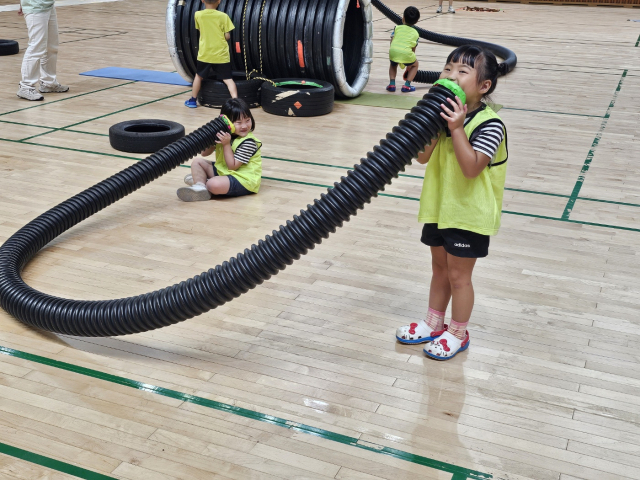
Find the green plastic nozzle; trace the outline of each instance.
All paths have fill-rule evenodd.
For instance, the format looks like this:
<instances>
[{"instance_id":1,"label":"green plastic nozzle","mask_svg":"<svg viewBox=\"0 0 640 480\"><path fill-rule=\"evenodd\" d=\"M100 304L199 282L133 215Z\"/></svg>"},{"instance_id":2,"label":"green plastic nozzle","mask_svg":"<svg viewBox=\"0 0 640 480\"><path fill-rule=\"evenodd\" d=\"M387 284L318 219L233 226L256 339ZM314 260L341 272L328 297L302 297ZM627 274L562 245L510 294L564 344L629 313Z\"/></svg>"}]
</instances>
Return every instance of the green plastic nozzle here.
<instances>
[{"instance_id":1,"label":"green plastic nozzle","mask_svg":"<svg viewBox=\"0 0 640 480\"><path fill-rule=\"evenodd\" d=\"M447 79L438 79L433 85L440 85L448 89L454 93L462 102L464 105L466 102L466 95L460 86L451 80Z\"/></svg>"},{"instance_id":2,"label":"green plastic nozzle","mask_svg":"<svg viewBox=\"0 0 640 480\"><path fill-rule=\"evenodd\" d=\"M235 132L235 126L226 115L220 115L220 118L225 122L232 134L236 133Z\"/></svg>"}]
</instances>

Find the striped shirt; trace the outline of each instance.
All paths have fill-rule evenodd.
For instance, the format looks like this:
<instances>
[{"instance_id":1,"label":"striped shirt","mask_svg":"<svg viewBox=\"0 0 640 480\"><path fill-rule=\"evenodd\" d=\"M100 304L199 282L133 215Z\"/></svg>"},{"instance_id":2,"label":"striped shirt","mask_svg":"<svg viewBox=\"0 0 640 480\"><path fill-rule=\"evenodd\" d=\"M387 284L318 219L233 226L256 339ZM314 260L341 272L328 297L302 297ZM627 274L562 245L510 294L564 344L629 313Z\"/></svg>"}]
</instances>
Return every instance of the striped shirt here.
<instances>
[{"instance_id":1,"label":"striped shirt","mask_svg":"<svg viewBox=\"0 0 640 480\"><path fill-rule=\"evenodd\" d=\"M250 159L258 150L258 146L256 142L252 139L247 139L240 144L234 153L235 160L239 162L244 164L248 164Z\"/></svg>"},{"instance_id":2,"label":"striped shirt","mask_svg":"<svg viewBox=\"0 0 640 480\"><path fill-rule=\"evenodd\" d=\"M470 139L470 144L475 151L485 154L492 159L497 151L504 137L504 132L502 123L497 120L493 120L486 123L474 131ZM465 124L472 119L469 117L465 119Z\"/></svg>"}]
</instances>

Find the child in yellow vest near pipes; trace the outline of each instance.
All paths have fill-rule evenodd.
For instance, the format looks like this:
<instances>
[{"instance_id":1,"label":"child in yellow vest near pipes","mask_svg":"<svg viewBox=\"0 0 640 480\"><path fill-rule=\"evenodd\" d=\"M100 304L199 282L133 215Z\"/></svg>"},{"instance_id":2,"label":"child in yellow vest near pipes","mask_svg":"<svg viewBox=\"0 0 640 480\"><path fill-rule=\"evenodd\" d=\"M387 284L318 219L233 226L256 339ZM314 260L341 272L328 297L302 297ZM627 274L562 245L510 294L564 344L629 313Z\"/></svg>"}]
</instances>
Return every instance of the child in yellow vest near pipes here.
<instances>
[{"instance_id":1,"label":"child in yellow vest near pipes","mask_svg":"<svg viewBox=\"0 0 640 480\"><path fill-rule=\"evenodd\" d=\"M213 197L236 197L258 193L260 187L262 170L261 143L254 135L255 121L247 104L241 99L230 99L223 106L220 114L226 116L233 125L233 134L227 133L218 133L218 142L201 153L205 157L215 153L215 161L210 161L204 158L195 158L191 165L191 173L185 176L184 181L189 186L177 189L177 196L182 200L188 202L209 200Z\"/></svg>"},{"instance_id":2,"label":"child in yellow vest near pipes","mask_svg":"<svg viewBox=\"0 0 640 480\"><path fill-rule=\"evenodd\" d=\"M192 87L192 97L184 103L186 107L197 108L197 97L201 87L202 80L214 78L223 81L226 85L232 98L238 97L236 84L233 80L230 59L230 54L227 42L230 38L230 32L235 28L229 17L223 12L217 10L221 0L202 0L206 9L196 12L194 20L196 29L200 31L199 47L197 59L197 72L194 76Z\"/></svg>"},{"instance_id":3,"label":"child in yellow vest near pipes","mask_svg":"<svg viewBox=\"0 0 640 480\"><path fill-rule=\"evenodd\" d=\"M409 6L405 10L403 16L403 25L396 26L392 35L391 43L389 52L390 64L389 72L390 82L387 87L387 91L396 92L395 77L396 79L398 64L402 68L407 68L404 75L405 83L400 91L407 93L415 91L415 87L411 86L411 82L414 78L418 70L419 62L417 61L415 51L418 43L419 35L417 31L413 26L417 23L420 17L420 13L416 7Z\"/></svg>"},{"instance_id":4,"label":"child in yellow vest near pipes","mask_svg":"<svg viewBox=\"0 0 640 480\"><path fill-rule=\"evenodd\" d=\"M425 343L424 354L438 360L448 360L468 347L470 338L467 329L474 303L474 293L471 277L477 259L488 255L489 237L498 233L500 222L508 154L506 128L496 113L481 100L494 91L498 75L506 73L506 66L498 64L493 54L479 47L467 45L458 48L450 54L440 78L449 80L453 90L457 90L456 101L450 100L448 105L443 104L441 116L447 121L448 131L440 134L417 158L418 163L427 163L420 202L419 221L424 224L421 241L430 247L432 260L432 274L429 297L429 309L426 319L397 329L395 338L402 343L411 344ZM444 326L445 312L451 301L452 315L450 325Z\"/></svg>"}]
</instances>

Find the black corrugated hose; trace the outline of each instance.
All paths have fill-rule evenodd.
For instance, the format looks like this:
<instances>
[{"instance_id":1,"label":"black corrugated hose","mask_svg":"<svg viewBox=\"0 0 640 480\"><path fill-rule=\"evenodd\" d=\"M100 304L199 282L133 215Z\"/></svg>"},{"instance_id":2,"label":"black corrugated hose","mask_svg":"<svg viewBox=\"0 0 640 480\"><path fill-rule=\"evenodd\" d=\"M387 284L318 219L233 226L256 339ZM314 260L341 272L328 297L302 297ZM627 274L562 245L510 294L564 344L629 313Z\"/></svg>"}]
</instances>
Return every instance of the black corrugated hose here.
<instances>
[{"instance_id":1,"label":"black corrugated hose","mask_svg":"<svg viewBox=\"0 0 640 480\"><path fill-rule=\"evenodd\" d=\"M492 43L476 40L440 34L423 29L419 27L415 27L421 38L437 43L458 47L464 45L476 45L484 48L503 60L505 66L498 69L504 74L509 73L517 65L517 57L513 51L505 47ZM376 8L395 24L398 25L402 24L402 17L394 12L379 0L372 0L372 5ZM441 72L419 70L413 81L420 83L433 83L438 80Z\"/></svg>"},{"instance_id":2,"label":"black corrugated hose","mask_svg":"<svg viewBox=\"0 0 640 480\"><path fill-rule=\"evenodd\" d=\"M440 105L455 96L447 89L435 84L402 121L351 171L305 210L267 237L227 262L179 284L139 296L107 301L86 301L66 299L46 295L28 286L21 278L22 269L45 245L73 226L188 160L213 143L217 132L227 127L217 119L156 153L69 199L36 218L10 237L0 249L0 304L3 309L26 324L56 333L95 337L125 335L151 330L180 322L213 309L248 291L277 273L326 238L367 203L408 165L421 149L445 127Z\"/></svg>"}]
</instances>

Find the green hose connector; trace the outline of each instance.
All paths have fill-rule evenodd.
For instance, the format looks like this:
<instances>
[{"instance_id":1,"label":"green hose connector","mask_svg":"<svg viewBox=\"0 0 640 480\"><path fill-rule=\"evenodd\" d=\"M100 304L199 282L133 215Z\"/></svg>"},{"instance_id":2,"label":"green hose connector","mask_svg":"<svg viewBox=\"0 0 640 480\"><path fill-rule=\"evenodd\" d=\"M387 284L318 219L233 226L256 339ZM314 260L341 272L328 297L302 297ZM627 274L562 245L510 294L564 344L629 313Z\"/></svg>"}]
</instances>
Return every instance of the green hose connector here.
<instances>
[{"instance_id":1,"label":"green hose connector","mask_svg":"<svg viewBox=\"0 0 640 480\"><path fill-rule=\"evenodd\" d=\"M466 95L460 86L451 80L449 79L438 79L433 85L440 85L448 89L454 93L461 101L463 105L466 103Z\"/></svg>"}]
</instances>

